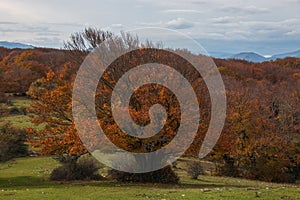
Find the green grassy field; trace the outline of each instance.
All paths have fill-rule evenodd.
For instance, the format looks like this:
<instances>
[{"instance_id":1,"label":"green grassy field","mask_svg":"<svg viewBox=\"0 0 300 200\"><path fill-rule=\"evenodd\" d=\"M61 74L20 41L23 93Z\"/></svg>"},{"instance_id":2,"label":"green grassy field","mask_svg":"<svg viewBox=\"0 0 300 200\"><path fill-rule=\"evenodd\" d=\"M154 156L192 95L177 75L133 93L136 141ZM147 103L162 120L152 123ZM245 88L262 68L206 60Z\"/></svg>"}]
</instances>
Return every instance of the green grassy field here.
<instances>
[{"instance_id":1,"label":"green grassy field","mask_svg":"<svg viewBox=\"0 0 300 200\"><path fill-rule=\"evenodd\" d=\"M180 184L176 185L158 184L122 184L111 181L98 181L87 182L83 181L69 182L54 182L47 180L51 171L58 163L53 159L49 157L28 157L26 158L20 158L0 164L0 199L93 199L122 199L126 200L133 199L152 199L167 200L188 199L192 200L197 199L272 199L276 200L283 199L300 199L300 186L295 185L267 183L240 179L208 176L200 176L198 180L192 180L187 176L183 170L176 170L181 179Z\"/></svg>"},{"instance_id":2,"label":"green grassy field","mask_svg":"<svg viewBox=\"0 0 300 200\"><path fill-rule=\"evenodd\" d=\"M31 123L29 115L26 115L23 113L9 114L9 112L11 109L17 109L21 110L30 107L31 100L25 97L14 97L10 99L10 103L9 105L5 104L0 105L1 106L7 110L8 114L5 115L5 116L0 117L0 126L8 122L9 122L13 125L12 126L19 128L33 128L38 130L43 129L44 125L41 125L37 126L32 123Z\"/></svg>"},{"instance_id":3,"label":"green grassy field","mask_svg":"<svg viewBox=\"0 0 300 200\"><path fill-rule=\"evenodd\" d=\"M29 107L31 102L33 101L31 100L26 97L14 97L10 99L11 104L8 108L16 107L19 108L25 108Z\"/></svg>"}]
</instances>

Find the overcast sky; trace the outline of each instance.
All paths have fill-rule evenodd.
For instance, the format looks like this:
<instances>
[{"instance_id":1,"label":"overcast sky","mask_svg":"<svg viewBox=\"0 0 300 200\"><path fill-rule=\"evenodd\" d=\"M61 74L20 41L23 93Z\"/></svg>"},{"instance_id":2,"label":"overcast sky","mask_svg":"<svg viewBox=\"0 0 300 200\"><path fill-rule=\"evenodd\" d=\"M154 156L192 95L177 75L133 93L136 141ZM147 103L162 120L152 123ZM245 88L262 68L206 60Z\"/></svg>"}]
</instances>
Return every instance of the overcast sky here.
<instances>
[{"instance_id":1,"label":"overcast sky","mask_svg":"<svg viewBox=\"0 0 300 200\"><path fill-rule=\"evenodd\" d=\"M254 51L264 55L292 51L300 49L300 0L254 0L250 1L240 0L180 0L176 1L152 0L64 0L39 1L35 0L0 0L0 41L11 41L27 43L39 46L61 48L63 41L68 39L71 33L81 30L85 27L92 26L115 32L151 26L168 28L177 30L190 36L199 42L209 51L228 52L232 53L244 51Z\"/></svg>"}]
</instances>

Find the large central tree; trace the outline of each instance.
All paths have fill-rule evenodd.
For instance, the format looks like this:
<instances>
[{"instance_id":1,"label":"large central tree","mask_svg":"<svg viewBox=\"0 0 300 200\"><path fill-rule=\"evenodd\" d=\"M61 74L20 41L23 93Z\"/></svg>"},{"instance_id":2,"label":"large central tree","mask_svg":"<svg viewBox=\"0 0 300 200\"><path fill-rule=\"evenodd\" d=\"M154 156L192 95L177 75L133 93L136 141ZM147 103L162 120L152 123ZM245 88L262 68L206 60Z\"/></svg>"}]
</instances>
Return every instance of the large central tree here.
<instances>
[{"instance_id":1,"label":"large central tree","mask_svg":"<svg viewBox=\"0 0 300 200\"><path fill-rule=\"evenodd\" d=\"M73 84L76 76L76 72L86 56L94 48L98 47L103 41L110 40L117 44L118 48L141 47L140 49L128 55L129 59L124 57L114 62L99 81L95 99L97 116L102 128L109 139L118 146L129 151L136 152L148 152L156 150L168 144L175 135L180 123L180 114L178 101L175 95L167 88L160 85L152 84L144 86L135 91L130 100L129 108L124 108L129 110L133 121L141 126L144 126L150 123L149 112L150 107L158 103L164 107L168 115L167 124L160 133L155 136L142 140L136 137L129 137L120 130L113 119L110 107L110 98L113 88L120 77L130 68L140 65L140 61L148 63L157 57L169 66L175 66L185 74L196 89L203 93L207 92L201 78L193 71L193 67L183 61L179 62L174 56L171 58L160 52L154 50L151 52L145 52L145 47L154 47L150 42L142 46L137 38L127 34L116 36L111 33L91 28L88 28L81 32L71 35L71 39L65 43L65 47L69 52L70 62L66 63L58 73L50 72L43 78L38 80L32 84L28 93L33 98L38 99L31 104L31 111L34 115L32 121L37 124L45 124L45 129L33 133L33 141L37 145L41 147L41 153L50 154L60 154L64 153L73 154L84 154L86 151L79 138L76 130L72 113L72 98ZM206 112L210 106L202 106L204 111L202 112L201 131L205 133L208 116ZM194 145L191 151L196 152L200 145ZM208 100L198 96L198 101L203 102ZM207 102L200 104L207 105ZM174 74L169 74L170 78Z\"/></svg>"}]
</instances>

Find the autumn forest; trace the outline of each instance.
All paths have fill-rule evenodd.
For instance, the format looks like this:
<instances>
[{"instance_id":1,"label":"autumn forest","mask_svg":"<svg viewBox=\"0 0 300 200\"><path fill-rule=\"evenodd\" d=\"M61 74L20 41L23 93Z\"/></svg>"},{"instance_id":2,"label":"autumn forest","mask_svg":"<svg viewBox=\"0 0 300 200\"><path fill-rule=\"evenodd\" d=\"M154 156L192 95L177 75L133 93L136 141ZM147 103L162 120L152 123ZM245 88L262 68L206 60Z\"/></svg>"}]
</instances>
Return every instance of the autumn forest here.
<instances>
[{"instance_id":1,"label":"autumn forest","mask_svg":"<svg viewBox=\"0 0 300 200\"><path fill-rule=\"evenodd\" d=\"M295 183L300 177L300 58L288 58L259 63L254 63L241 60L213 58L225 84L227 102L226 119L222 133L212 152L198 163L207 162L214 166L211 175L222 176L239 177L270 182L282 182ZM78 136L72 112L72 91L78 68L91 49L97 47L102 41L113 38L113 33L92 29L86 29L85 31L73 34L69 40L65 42L63 49L36 48L32 49L12 49L0 48L0 118L4 118L12 114L12 110L6 109L12 99L21 97L30 100L30 106L22 111L30 118L31 126L20 128L1 122L0 147L11 149L5 139L8 132L22 132L24 137L15 140L11 139L15 149L19 144L26 151L25 155L32 154L33 150L39 156L54 156L62 163L76 163L80 157L88 152ZM115 145L132 152L149 152L154 151L168 144L174 136L179 126L177 100L167 88L156 85L141 88L136 91L130 102L130 113L134 121L138 124L147 124L149 120L148 112L151 105L158 103L162 104L169 114L168 125L164 127L164 133L143 140L126 136L113 121L109 106L110 100L101 97L111 95L111 91L120 76L112 73L123 73L120 67L127 68L115 62L112 67L99 82L96 95L97 111L97 116L107 136ZM177 63L179 70L186 74L190 74L189 78L197 92L197 96L200 107L201 119L197 135L192 144L184 154L185 158L196 160L203 140L207 130L211 112L210 100L207 88L201 77L196 76L192 68L181 63ZM151 173L152 180L147 180L143 174L137 175L111 170L111 177L115 178L120 181L155 182L155 177L161 177L160 171L166 176L164 180L174 183L179 181L170 165L162 169ZM73 177L59 177L61 168L56 168L52 173L54 180L71 179L81 179L76 175L69 174ZM7 157L5 151L1 149L0 161L4 162L18 156L18 153ZM192 172L199 172L197 162L189 165ZM193 55L189 52L183 52L197 59L203 55ZM138 65L139 61L133 59L129 65ZM143 49L130 56L139 56ZM176 64L162 57L169 65ZM94 174L91 179L102 179ZM143 94L156 93L145 98ZM91 142L91 148L98 148ZM164 139L161 143L156 141Z\"/></svg>"}]
</instances>

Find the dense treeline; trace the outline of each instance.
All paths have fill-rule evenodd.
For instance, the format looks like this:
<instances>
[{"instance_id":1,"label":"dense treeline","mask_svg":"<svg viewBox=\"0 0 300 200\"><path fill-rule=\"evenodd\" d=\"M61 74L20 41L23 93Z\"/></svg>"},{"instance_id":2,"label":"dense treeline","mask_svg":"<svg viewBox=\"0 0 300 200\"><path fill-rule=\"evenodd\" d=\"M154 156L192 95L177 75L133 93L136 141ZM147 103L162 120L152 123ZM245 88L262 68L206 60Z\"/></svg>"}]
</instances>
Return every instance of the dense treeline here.
<instances>
[{"instance_id":1,"label":"dense treeline","mask_svg":"<svg viewBox=\"0 0 300 200\"><path fill-rule=\"evenodd\" d=\"M300 98L299 59L294 58L286 58L288 65L284 64L285 60L277 60L273 62L267 62L259 64L233 60L215 60L218 66L225 82L228 100L227 105L227 120L220 139L215 149L214 157L222 158L225 164L220 167L220 173L235 176L271 181L293 181L299 177L300 129Z\"/></svg>"},{"instance_id":2,"label":"dense treeline","mask_svg":"<svg viewBox=\"0 0 300 200\"><path fill-rule=\"evenodd\" d=\"M225 83L227 99L227 114L225 126L220 138L212 153L206 158L215 162L218 168L218 175L236 176L269 181L277 181L292 182L299 178L300 158L300 58L287 58L274 61L261 63L252 63L245 61L229 59L214 59ZM5 98L5 93L26 94L31 98L38 100L33 102L30 110L34 115L33 122L37 124L46 123L45 129L38 131L29 128L28 132L32 144L41 147L41 153L48 154L65 154L78 155L86 153L86 149L81 143L75 129L71 111L72 85L79 65L88 52L89 46L73 50L80 39L81 34L74 34L66 45L68 50L42 49L24 50L16 49L10 50L0 47L0 100ZM136 146L137 142L135 138L126 138L111 121L104 121L103 127L109 131L105 132L115 144L130 151L139 152L149 152L158 148L155 144L149 149L147 145ZM205 134L210 115L209 97L201 95L198 98L202 105L209 105L200 107L202 119L196 139L186 153L187 156L197 156L201 142ZM115 79L108 74L99 86L101 90L97 91L96 100L101 106L97 109L98 119L107 119L107 115L111 114L107 108L109 101L101 99L102 94L108 94ZM151 88L142 88L133 100L142 105L146 103L148 108L157 101L150 101L153 97L146 99L141 94L155 90L159 90L159 101L167 105L176 104L176 99L164 101L165 97L169 95L167 89L156 87ZM149 119L147 111L135 104L130 107L132 116L137 122ZM97 38L97 32L90 31L90 35L82 34L91 38L91 42L93 48L102 41L113 36L103 31ZM173 137L178 124L175 123L165 130L168 134L169 139ZM200 94L208 94L204 83L199 88ZM176 113L176 108L166 107L170 113ZM203 79L192 80L201 83ZM198 57L193 55L194 60ZM154 141L147 141L149 144ZM157 144L162 146L166 144Z\"/></svg>"},{"instance_id":3,"label":"dense treeline","mask_svg":"<svg viewBox=\"0 0 300 200\"><path fill-rule=\"evenodd\" d=\"M3 48L0 48L0 80L1 92L7 93L24 94L29 90L30 84L36 80L45 76L47 72L51 71L58 72L67 61L66 51L53 49L46 49L42 48L32 49L13 49L11 50Z\"/></svg>"}]
</instances>

